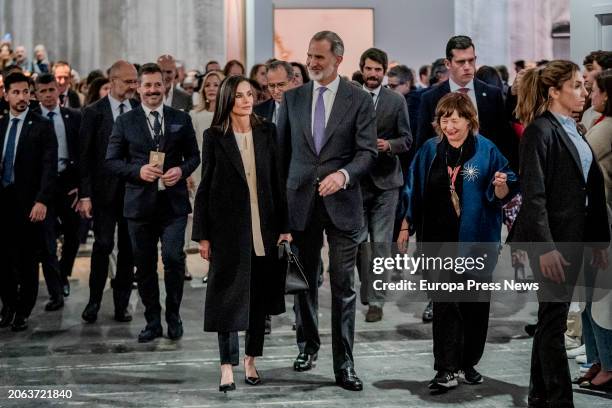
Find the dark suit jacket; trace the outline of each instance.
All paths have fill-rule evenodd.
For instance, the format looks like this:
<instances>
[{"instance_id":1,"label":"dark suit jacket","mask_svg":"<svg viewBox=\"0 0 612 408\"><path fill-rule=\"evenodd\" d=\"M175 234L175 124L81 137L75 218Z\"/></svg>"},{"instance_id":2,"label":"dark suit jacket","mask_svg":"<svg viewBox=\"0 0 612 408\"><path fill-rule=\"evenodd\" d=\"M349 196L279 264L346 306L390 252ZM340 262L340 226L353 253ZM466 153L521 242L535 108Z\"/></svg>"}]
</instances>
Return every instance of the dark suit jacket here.
<instances>
[{"instance_id":1,"label":"dark suit jacket","mask_svg":"<svg viewBox=\"0 0 612 408\"><path fill-rule=\"evenodd\" d=\"M173 95L171 107L178 110L182 110L185 112L189 112L193 107L193 103L192 98L189 94L175 86L173 91Z\"/></svg>"},{"instance_id":2,"label":"dark suit jacket","mask_svg":"<svg viewBox=\"0 0 612 408\"><path fill-rule=\"evenodd\" d=\"M251 270L252 227L249 189L241 156L232 131L225 133L216 126L205 131L202 152L202 179L196 196L192 240L210 240L212 255L205 310L205 331L232 331L248 329L248 325ZM264 122L253 127L253 137L257 185L257 192L261 231L266 255L271 262L277 255L276 244L280 233L288 233L286 200L276 143L276 127L270 123ZM277 268L271 267L256 277L265 280L260 285L267 292L262 298L266 300L265 308L268 313L277 314L284 311L284 274Z\"/></svg>"},{"instance_id":3,"label":"dark suit jacket","mask_svg":"<svg viewBox=\"0 0 612 408\"><path fill-rule=\"evenodd\" d=\"M150 152L156 149L142 105L118 117L113 128L106 155L106 166L110 172L126 181L125 189L124 216L128 218L146 218L155 214L158 194L158 182L145 182L140 177L140 170L142 166L149 163ZM171 187L166 187L166 193L169 199L174 216L186 215L192 211L186 182L186 178L200 165L200 157L194 130L190 116L186 113L169 107L164 106L164 129L163 136L160 141L160 151L165 153L163 171L176 167L181 167L182 176L178 183Z\"/></svg>"},{"instance_id":4,"label":"dark suit jacket","mask_svg":"<svg viewBox=\"0 0 612 408\"><path fill-rule=\"evenodd\" d=\"M523 200L522 206L508 238L510 242L541 242L542 251L547 252L556 248L554 242L609 242L610 238L603 177L595 155L585 184L580 157L574 144L554 115L547 111L527 127L521 140L520 165L521 188Z\"/></svg>"},{"instance_id":5,"label":"dark suit jacket","mask_svg":"<svg viewBox=\"0 0 612 408\"><path fill-rule=\"evenodd\" d=\"M299 231L304 230L309 220L318 190L318 183L328 175L344 168L349 174L349 183L346 189L342 189L334 194L323 198L323 202L334 225L341 230L349 231L361 228L363 224L362 194L359 180L371 170L377 156L375 115L371 95L341 78L325 131L325 137L319 156L315 150L311 126L312 108L313 82L285 92L279 113L277 128L280 147L287 172L287 196L291 229Z\"/></svg>"},{"instance_id":6,"label":"dark suit jacket","mask_svg":"<svg viewBox=\"0 0 612 408\"><path fill-rule=\"evenodd\" d=\"M57 176L57 160L58 146L54 130L49 120L30 109L25 118L18 140L14 165L15 188L19 205L25 215L29 214L35 202L39 202L49 207L53 200ZM0 120L0 156L4 147L6 132L9 125L10 115L4 115ZM0 167L2 166L3 157L0 157ZM0 193L3 189L0 182Z\"/></svg>"},{"instance_id":7,"label":"dark suit jacket","mask_svg":"<svg viewBox=\"0 0 612 408\"><path fill-rule=\"evenodd\" d=\"M79 138L80 142L79 149L80 153L79 168L80 179L79 198L92 198L93 201L103 205L108 205L118 198L118 192L123 190L123 183L106 169L105 162L107 149L114 122L111 106L107 96L84 108ZM139 105L136 101L130 100L132 110Z\"/></svg>"},{"instance_id":8,"label":"dark suit jacket","mask_svg":"<svg viewBox=\"0 0 612 408\"><path fill-rule=\"evenodd\" d=\"M376 106L376 116L377 138L388 140L391 150L384 153L379 152L374 166L368 176L372 181L376 187L382 190L387 190L400 187L404 184L404 179L398 154L407 153L412 143L412 135L410 129L408 112L405 98L395 92L385 88L381 88Z\"/></svg>"},{"instance_id":9,"label":"dark suit jacket","mask_svg":"<svg viewBox=\"0 0 612 408\"><path fill-rule=\"evenodd\" d=\"M82 116L81 111L75 109L60 107L61 118L64 124L66 132L66 140L68 147L69 161L63 174L70 180L70 185L76 187L79 185L79 170L78 166L79 160L79 134ZM39 105L35 110L37 113L42 114L42 110Z\"/></svg>"},{"instance_id":10,"label":"dark suit jacket","mask_svg":"<svg viewBox=\"0 0 612 408\"><path fill-rule=\"evenodd\" d=\"M510 162L511 168L516 169L518 162L518 139L512 136L510 127L506 119L503 97L499 88L494 87L474 78L474 90L476 98L478 115L480 126L479 133L492 141ZM432 123L434 119L436 107L440 99L450 91L449 79L423 93L421 100L419 111L418 130L416 142L416 150L420 148L427 139L436 136Z\"/></svg>"},{"instance_id":11,"label":"dark suit jacket","mask_svg":"<svg viewBox=\"0 0 612 408\"><path fill-rule=\"evenodd\" d=\"M253 109L255 114L265 119L269 122L272 122L274 110L275 110L275 102L273 98L271 98L264 102L257 105Z\"/></svg>"},{"instance_id":12,"label":"dark suit jacket","mask_svg":"<svg viewBox=\"0 0 612 408\"><path fill-rule=\"evenodd\" d=\"M67 93L68 100L68 104L64 104L64 107L67 107L75 109L81 108L81 102L79 96L77 92L71 89L69 89Z\"/></svg>"}]
</instances>

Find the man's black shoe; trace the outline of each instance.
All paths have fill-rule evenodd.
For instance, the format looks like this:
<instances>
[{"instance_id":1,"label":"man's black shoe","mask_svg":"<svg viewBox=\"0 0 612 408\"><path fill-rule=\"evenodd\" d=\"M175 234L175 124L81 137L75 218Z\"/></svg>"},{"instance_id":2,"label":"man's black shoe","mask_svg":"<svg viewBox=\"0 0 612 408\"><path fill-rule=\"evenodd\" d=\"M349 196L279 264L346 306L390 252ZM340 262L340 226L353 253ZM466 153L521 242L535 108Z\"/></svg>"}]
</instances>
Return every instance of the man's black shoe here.
<instances>
[{"instance_id":1,"label":"man's black shoe","mask_svg":"<svg viewBox=\"0 0 612 408\"><path fill-rule=\"evenodd\" d=\"M82 319L88 323L93 323L97 320L97 316L100 306L98 303L89 302L91 303L88 303L82 314Z\"/></svg>"},{"instance_id":2,"label":"man's black shoe","mask_svg":"<svg viewBox=\"0 0 612 408\"><path fill-rule=\"evenodd\" d=\"M118 322L122 322L124 323L132 321L132 317L130 313L126 310L120 311L116 310L114 316L114 320Z\"/></svg>"},{"instance_id":3,"label":"man's black shoe","mask_svg":"<svg viewBox=\"0 0 612 408\"><path fill-rule=\"evenodd\" d=\"M299 353L294 362L293 366L294 370L300 372L307 371L313 368L314 363L317 359L317 353L313 354Z\"/></svg>"},{"instance_id":4,"label":"man's black shoe","mask_svg":"<svg viewBox=\"0 0 612 408\"><path fill-rule=\"evenodd\" d=\"M47 311L55 311L60 309L64 307L64 302L63 298L51 298L47 304L45 306L44 310Z\"/></svg>"},{"instance_id":5,"label":"man's black shoe","mask_svg":"<svg viewBox=\"0 0 612 408\"><path fill-rule=\"evenodd\" d=\"M161 325L157 326L150 327L148 326L143 329L140 333L138 337L138 342L141 343L146 343L154 340L155 338L162 337L163 333L163 331Z\"/></svg>"},{"instance_id":6,"label":"man's black shoe","mask_svg":"<svg viewBox=\"0 0 612 408\"><path fill-rule=\"evenodd\" d=\"M433 306L432 301L430 301L423 312L422 317L422 321L425 323L429 323L433 321Z\"/></svg>"},{"instance_id":7,"label":"man's black shoe","mask_svg":"<svg viewBox=\"0 0 612 408\"><path fill-rule=\"evenodd\" d=\"M22 316L16 315L12 324L11 329L14 332L18 332L26 330L28 327L28 319Z\"/></svg>"},{"instance_id":8,"label":"man's black shoe","mask_svg":"<svg viewBox=\"0 0 612 408\"><path fill-rule=\"evenodd\" d=\"M66 280L63 285L62 288L64 297L68 297L70 294L70 285L68 281L69 280Z\"/></svg>"},{"instance_id":9,"label":"man's black shoe","mask_svg":"<svg viewBox=\"0 0 612 408\"><path fill-rule=\"evenodd\" d=\"M12 323L14 319L15 315L15 312L10 309L5 307L0 313L0 328L5 328L9 327Z\"/></svg>"},{"instance_id":10,"label":"man's black shoe","mask_svg":"<svg viewBox=\"0 0 612 408\"><path fill-rule=\"evenodd\" d=\"M368 311L367 311L365 319L366 322L377 322L381 320L383 315L383 311L382 307L371 305L369 305Z\"/></svg>"},{"instance_id":11,"label":"man's black shoe","mask_svg":"<svg viewBox=\"0 0 612 408\"><path fill-rule=\"evenodd\" d=\"M362 381L358 378L354 369L349 367L348 369L340 370L336 375L336 384L347 390L352 391L360 391L363 389L363 385Z\"/></svg>"},{"instance_id":12,"label":"man's black shoe","mask_svg":"<svg viewBox=\"0 0 612 408\"><path fill-rule=\"evenodd\" d=\"M468 367L463 370L463 372L464 382L468 384L480 384L483 382L483 378L481 374L476 370L472 367Z\"/></svg>"},{"instance_id":13,"label":"man's black shoe","mask_svg":"<svg viewBox=\"0 0 612 408\"><path fill-rule=\"evenodd\" d=\"M177 322L173 322L173 323L168 322L168 338L172 340L176 340L180 339L183 335L183 327L181 319Z\"/></svg>"}]
</instances>

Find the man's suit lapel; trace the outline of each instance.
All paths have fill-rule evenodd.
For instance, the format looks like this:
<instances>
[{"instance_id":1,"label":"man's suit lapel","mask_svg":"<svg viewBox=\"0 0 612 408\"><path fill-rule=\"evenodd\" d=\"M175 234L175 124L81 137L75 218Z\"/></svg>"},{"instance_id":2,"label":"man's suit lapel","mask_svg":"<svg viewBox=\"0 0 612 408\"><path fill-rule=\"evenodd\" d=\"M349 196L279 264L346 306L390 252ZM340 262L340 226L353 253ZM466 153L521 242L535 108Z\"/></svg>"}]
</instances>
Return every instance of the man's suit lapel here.
<instances>
[{"instance_id":1,"label":"man's suit lapel","mask_svg":"<svg viewBox=\"0 0 612 408\"><path fill-rule=\"evenodd\" d=\"M163 121L164 128L163 132L163 136L160 141L160 151L165 151L165 147L168 139L170 136L170 131L171 125L174 120L174 111L166 106L164 104L163 113L164 116Z\"/></svg>"},{"instance_id":2,"label":"man's suit lapel","mask_svg":"<svg viewBox=\"0 0 612 408\"><path fill-rule=\"evenodd\" d=\"M342 121L352 102L352 93L349 87L354 85L349 84L341 79L338 87L337 94L335 98L325 131L325 138L322 144L321 151L333 135L334 132L338 126Z\"/></svg>"},{"instance_id":3,"label":"man's suit lapel","mask_svg":"<svg viewBox=\"0 0 612 408\"><path fill-rule=\"evenodd\" d=\"M235 136L232 130L230 130L219 137L220 144L225 151L229 158L231 162L237 170L244 181L247 182L244 166L242 162L242 158L235 139ZM255 137L255 134L252 136Z\"/></svg>"},{"instance_id":4,"label":"man's suit lapel","mask_svg":"<svg viewBox=\"0 0 612 408\"><path fill-rule=\"evenodd\" d=\"M476 100L477 105L476 107L477 113L480 117L484 112L488 105L487 100L488 96L486 92L486 88L484 84L479 81L478 79L474 79L474 89Z\"/></svg>"},{"instance_id":5,"label":"man's suit lapel","mask_svg":"<svg viewBox=\"0 0 612 408\"><path fill-rule=\"evenodd\" d=\"M8 126L9 116L8 114L0 118L0 168L1 168L4 158L3 154L5 137Z\"/></svg>"},{"instance_id":6,"label":"man's suit lapel","mask_svg":"<svg viewBox=\"0 0 612 408\"><path fill-rule=\"evenodd\" d=\"M138 128L138 132L141 136L141 137L145 139L150 146L152 150L155 150L157 146L156 146L152 137L144 110L141 106L136 108L137 113L136 116L136 125Z\"/></svg>"},{"instance_id":7,"label":"man's suit lapel","mask_svg":"<svg viewBox=\"0 0 612 408\"><path fill-rule=\"evenodd\" d=\"M24 120L19 137L17 142L17 146L15 154L15 162L25 148L24 145L25 145L31 130L32 124L33 124L32 117L33 113L32 110L29 110Z\"/></svg>"},{"instance_id":8,"label":"man's suit lapel","mask_svg":"<svg viewBox=\"0 0 612 408\"><path fill-rule=\"evenodd\" d=\"M300 116L304 122L303 126L304 132L304 136L308 144L312 151L316 154L313 137L312 130L312 103L313 95L314 81L310 81L307 85L303 86L299 89L297 97L302 103L300 111Z\"/></svg>"}]
</instances>

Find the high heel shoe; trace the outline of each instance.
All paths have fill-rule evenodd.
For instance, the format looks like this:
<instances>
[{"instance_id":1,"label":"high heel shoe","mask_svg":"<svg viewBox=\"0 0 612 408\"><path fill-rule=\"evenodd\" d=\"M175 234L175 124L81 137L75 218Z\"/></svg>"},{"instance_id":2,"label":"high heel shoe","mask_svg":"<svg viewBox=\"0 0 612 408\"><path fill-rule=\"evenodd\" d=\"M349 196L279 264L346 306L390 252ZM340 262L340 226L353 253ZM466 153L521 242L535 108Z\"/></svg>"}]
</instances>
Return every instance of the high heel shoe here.
<instances>
[{"instance_id":1,"label":"high heel shoe","mask_svg":"<svg viewBox=\"0 0 612 408\"><path fill-rule=\"evenodd\" d=\"M222 392L226 393L229 391L233 391L237 388L236 387L234 382L227 384L220 384L219 387L219 391Z\"/></svg>"},{"instance_id":2,"label":"high heel shoe","mask_svg":"<svg viewBox=\"0 0 612 408\"><path fill-rule=\"evenodd\" d=\"M255 369L257 376L258 377L248 377L245 373L245 383L249 385L254 386L261 384L261 378L257 370L258 369Z\"/></svg>"}]
</instances>

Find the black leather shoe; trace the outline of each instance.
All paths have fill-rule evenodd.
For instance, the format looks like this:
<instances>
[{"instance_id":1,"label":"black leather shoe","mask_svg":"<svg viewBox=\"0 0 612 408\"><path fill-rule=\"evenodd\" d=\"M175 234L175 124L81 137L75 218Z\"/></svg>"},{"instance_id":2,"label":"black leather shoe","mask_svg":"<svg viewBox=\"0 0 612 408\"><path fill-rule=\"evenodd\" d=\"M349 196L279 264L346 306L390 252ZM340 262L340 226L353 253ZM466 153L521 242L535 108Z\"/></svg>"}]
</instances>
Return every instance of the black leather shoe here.
<instances>
[{"instance_id":1,"label":"black leather shoe","mask_svg":"<svg viewBox=\"0 0 612 408\"><path fill-rule=\"evenodd\" d=\"M430 301L423 312L422 317L422 321L425 323L429 323L433 321L433 306L432 301Z\"/></svg>"},{"instance_id":2,"label":"black leather shoe","mask_svg":"<svg viewBox=\"0 0 612 408\"><path fill-rule=\"evenodd\" d=\"M362 381L358 378L354 369L350 368L348 369L340 370L336 375L336 384L347 390L352 391L362 391L363 387Z\"/></svg>"},{"instance_id":3,"label":"black leather shoe","mask_svg":"<svg viewBox=\"0 0 612 408\"><path fill-rule=\"evenodd\" d=\"M366 314L365 321L368 322L377 322L381 320L382 320L383 313L383 309L380 307L372 305L370 305Z\"/></svg>"},{"instance_id":4,"label":"black leather shoe","mask_svg":"<svg viewBox=\"0 0 612 408\"><path fill-rule=\"evenodd\" d=\"M233 391L237 388L236 387L234 382L227 384L220 384L219 387L219 391L222 392L226 393L229 391Z\"/></svg>"},{"instance_id":5,"label":"black leather shoe","mask_svg":"<svg viewBox=\"0 0 612 408\"><path fill-rule=\"evenodd\" d=\"M300 372L307 371L313 368L314 363L317 359L317 353L313 354L299 353L294 362L293 366L294 370Z\"/></svg>"},{"instance_id":6,"label":"black leather shoe","mask_svg":"<svg viewBox=\"0 0 612 408\"><path fill-rule=\"evenodd\" d=\"M12 332L18 332L26 330L28 327L28 319L22 316L17 315L15 317L11 327Z\"/></svg>"},{"instance_id":7,"label":"black leather shoe","mask_svg":"<svg viewBox=\"0 0 612 408\"><path fill-rule=\"evenodd\" d=\"M183 327L181 319L177 322L173 322L173 323L168 322L168 338L172 340L176 340L180 339L183 335Z\"/></svg>"},{"instance_id":8,"label":"black leather shoe","mask_svg":"<svg viewBox=\"0 0 612 408\"><path fill-rule=\"evenodd\" d=\"M163 331L161 325L160 326L146 327L141 331L138 337L138 342L141 343L146 343L154 340L155 338L162 337L163 333Z\"/></svg>"},{"instance_id":9,"label":"black leather shoe","mask_svg":"<svg viewBox=\"0 0 612 408\"><path fill-rule=\"evenodd\" d=\"M114 316L114 320L118 322L122 322L124 323L132 321L132 317L130 313L126 310L120 311L116 310Z\"/></svg>"},{"instance_id":10,"label":"black leather shoe","mask_svg":"<svg viewBox=\"0 0 612 408\"><path fill-rule=\"evenodd\" d=\"M255 370L257 375L257 377L249 377L245 375L245 382L247 385L256 386L260 384L261 384L261 378L257 370Z\"/></svg>"},{"instance_id":11,"label":"black leather shoe","mask_svg":"<svg viewBox=\"0 0 612 408\"><path fill-rule=\"evenodd\" d=\"M3 308L1 313L0 314L0 328L5 328L9 327L12 323L14 319L15 315L15 312L8 308Z\"/></svg>"},{"instance_id":12,"label":"black leather shoe","mask_svg":"<svg viewBox=\"0 0 612 408\"><path fill-rule=\"evenodd\" d=\"M88 303L82 314L82 319L88 323L93 323L97 320L97 316L100 306L98 303L89 302L91 303Z\"/></svg>"},{"instance_id":13,"label":"black leather shoe","mask_svg":"<svg viewBox=\"0 0 612 408\"><path fill-rule=\"evenodd\" d=\"M62 286L63 294L64 297L68 297L70 294L70 285L68 281L66 280Z\"/></svg>"},{"instance_id":14,"label":"black leather shoe","mask_svg":"<svg viewBox=\"0 0 612 408\"><path fill-rule=\"evenodd\" d=\"M265 322L265 327L264 334L267 335L271 334L272 325L271 324L271 317L270 315L266 315Z\"/></svg>"},{"instance_id":15,"label":"black leather shoe","mask_svg":"<svg viewBox=\"0 0 612 408\"><path fill-rule=\"evenodd\" d=\"M57 298L55 299L53 298L49 300L49 301L45 306L44 310L47 311L55 311L60 309L64 307L64 302L63 298Z\"/></svg>"}]
</instances>

